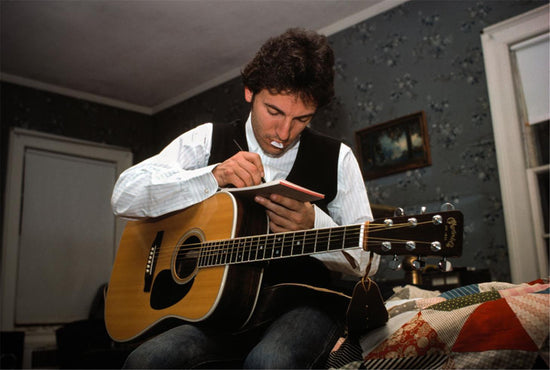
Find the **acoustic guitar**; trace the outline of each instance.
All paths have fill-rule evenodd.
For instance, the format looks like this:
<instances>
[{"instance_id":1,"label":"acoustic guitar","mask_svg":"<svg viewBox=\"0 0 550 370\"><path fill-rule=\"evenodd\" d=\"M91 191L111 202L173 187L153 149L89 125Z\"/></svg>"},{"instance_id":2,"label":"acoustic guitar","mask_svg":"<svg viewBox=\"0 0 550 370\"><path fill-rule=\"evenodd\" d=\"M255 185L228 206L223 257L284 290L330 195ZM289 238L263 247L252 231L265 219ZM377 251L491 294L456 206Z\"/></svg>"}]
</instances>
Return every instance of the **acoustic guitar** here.
<instances>
[{"instance_id":1,"label":"acoustic guitar","mask_svg":"<svg viewBox=\"0 0 550 370\"><path fill-rule=\"evenodd\" d=\"M388 218L361 224L272 234L266 233L267 221L264 208L253 202L241 199L222 191L202 202L182 210L161 217L128 222L124 230L116 256L106 296L105 319L108 333L114 340L122 342L135 339L154 330L161 330L175 321L219 325L232 328L242 327L251 317L259 294L264 265L271 260L353 249L361 249L385 255L407 255L452 257L461 255L463 222L462 212L454 211Z\"/></svg>"}]
</instances>

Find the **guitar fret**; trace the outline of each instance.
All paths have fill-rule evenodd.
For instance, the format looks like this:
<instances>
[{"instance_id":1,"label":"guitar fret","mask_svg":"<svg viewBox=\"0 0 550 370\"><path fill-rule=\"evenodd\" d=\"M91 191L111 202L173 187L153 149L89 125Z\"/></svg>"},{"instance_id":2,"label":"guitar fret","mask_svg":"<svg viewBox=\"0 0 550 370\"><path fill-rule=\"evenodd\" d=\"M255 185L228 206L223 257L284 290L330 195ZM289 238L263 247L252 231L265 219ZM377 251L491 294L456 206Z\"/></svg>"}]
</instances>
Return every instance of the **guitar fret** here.
<instances>
[{"instance_id":1,"label":"guitar fret","mask_svg":"<svg viewBox=\"0 0 550 370\"><path fill-rule=\"evenodd\" d=\"M271 238L270 243L269 243L271 246L271 250L270 259L271 257L272 259L275 254L276 245L275 244L277 241L276 237L274 234ZM272 239L273 242L271 242Z\"/></svg>"},{"instance_id":2,"label":"guitar fret","mask_svg":"<svg viewBox=\"0 0 550 370\"><path fill-rule=\"evenodd\" d=\"M227 251L225 246L226 242L222 241L219 241L214 244L213 243L213 248L219 256L219 264L222 265L226 263L227 261Z\"/></svg>"},{"instance_id":3,"label":"guitar fret","mask_svg":"<svg viewBox=\"0 0 550 370\"><path fill-rule=\"evenodd\" d=\"M241 249L240 244L241 241L238 239L235 241L234 239L235 250L234 261L235 263L240 262L240 253Z\"/></svg>"},{"instance_id":4,"label":"guitar fret","mask_svg":"<svg viewBox=\"0 0 550 370\"><path fill-rule=\"evenodd\" d=\"M328 235L326 235L327 231L326 229L320 229L317 234L318 234L315 245L315 252L328 250L328 246L330 238L330 230L329 228ZM319 236L319 232L323 235Z\"/></svg>"},{"instance_id":5,"label":"guitar fret","mask_svg":"<svg viewBox=\"0 0 550 370\"><path fill-rule=\"evenodd\" d=\"M229 264L233 262L234 260L234 246L232 242L230 241L226 241L228 242L224 242L224 249L226 250L227 256L227 263Z\"/></svg>"},{"instance_id":6,"label":"guitar fret","mask_svg":"<svg viewBox=\"0 0 550 370\"><path fill-rule=\"evenodd\" d=\"M342 240L341 249L344 249L346 244L345 241L346 243L346 234L347 228L345 227L343 228L342 229Z\"/></svg>"},{"instance_id":7,"label":"guitar fret","mask_svg":"<svg viewBox=\"0 0 550 370\"><path fill-rule=\"evenodd\" d=\"M237 249L236 262L242 262L244 253L244 248L243 241L242 239L238 239L237 242Z\"/></svg>"},{"instance_id":8,"label":"guitar fret","mask_svg":"<svg viewBox=\"0 0 550 370\"><path fill-rule=\"evenodd\" d=\"M209 245L205 251L205 264L206 266L210 266L211 262L211 248Z\"/></svg>"},{"instance_id":9,"label":"guitar fret","mask_svg":"<svg viewBox=\"0 0 550 370\"><path fill-rule=\"evenodd\" d=\"M228 262L229 257L227 247L227 241L217 241L215 245L215 250L217 250L220 255L220 264L227 264Z\"/></svg>"},{"instance_id":10,"label":"guitar fret","mask_svg":"<svg viewBox=\"0 0 550 370\"><path fill-rule=\"evenodd\" d=\"M252 246L252 242L253 238L251 237L246 237L245 240L245 251L243 259L243 261L250 261L251 255Z\"/></svg>"},{"instance_id":11,"label":"guitar fret","mask_svg":"<svg viewBox=\"0 0 550 370\"><path fill-rule=\"evenodd\" d=\"M345 238L349 241L348 244L352 247L361 247L360 243L361 231L361 227L363 226L350 226L349 228L352 232L350 236Z\"/></svg>"},{"instance_id":12,"label":"guitar fret","mask_svg":"<svg viewBox=\"0 0 550 370\"><path fill-rule=\"evenodd\" d=\"M203 252L205 244L206 243L201 243L201 244L199 248L199 253L197 261L198 261L197 263L198 267L202 267L203 265L203 260L204 256Z\"/></svg>"},{"instance_id":13,"label":"guitar fret","mask_svg":"<svg viewBox=\"0 0 550 370\"><path fill-rule=\"evenodd\" d=\"M344 234L345 228L335 228L337 229L332 229L329 235L329 242L327 248L327 250L338 250L343 248L344 240Z\"/></svg>"},{"instance_id":14,"label":"guitar fret","mask_svg":"<svg viewBox=\"0 0 550 370\"><path fill-rule=\"evenodd\" d=\"M251 239L253 239L248 237L244 239L244 247L245 245L243 256L243 261L247 261L246 262L250 261L251 245Z\"/></svg>"},{"instance_id":15,"label":"guitar fret","mask_svg":"<svg viewBox=\"0 0 550 370\"><path fill-rule=\"evenodd\" d=\"M221 250L223 250L223 247L220 247L220 243L216 243L218 244L214 244L208 249L210 250L209 253L211 257L211 261L210 261L209 265L215 265L219 263L219 259L221 258Z\"/></svg>"},{"instance_id":16,"label":"guitar fret","mask_svg":"<svg viewBox=\"0 0 550 370\"><path fill-rule=\"evenodd\" d=\"M284 242L284 233L283 235L279 235L275 237L274 236L273 251L272 258L278 258L282 256L282 246Z\"/></svg>"},{"instance_id":17,"label":"guitar fret","mask_svg":"<svg viewBox=\"0 0 550 370\"><path fill-rule=\"evenodd\" d=\"M314 230L309 230L305 232L304 243L303 254L310 254L314 252L315 250L315 246L317 242L317 238L318 230L316 229L312 229Z\"/></svg>"},{"instance_id":18,"label":"guitar fret","mask_svg":"<svg viewBox=\"0 0 550 370\"><path fill-rule=\"evenodd\" d=\"M259 237L254 237L254 241L253 243L254 247L253 250L255 251L254 256L252 259L253 261L257 261L258 259L258 246L260 245L260 241L261 237L257 236Z\"/></svg>"},{"instance_id":19,"label":"guitar fret","mask_svg":"<svg viewBox=\"0 0 550 370\"><path fill-rule=\"evenodd\" d=\"M292 256L293 246L295 235L295 233L288 233L290 234L285 234L282 247L282 251L281 255L284 257Z\"/></svg>"},{"instance_id":20,"label":"guitar fret","mask_svg":"<svg viewBox=\"0 0 550 370\"><path fill-rule=\"evenodd\" d=\"M249 239L246 237L242 239L243 244L242 255L241 262L246 262L248 261L249 249Z\"/></svg>"},{"instance_id":21,"label":"guitar fret","mask_svg":"<svg viewBox=\"0 0 550 370\"><path fill-rule=\"evenodd\" d=\"M267 239L266 246L266 258L269 259L273 258L274 249L275 237L274 235L269 235Z\"/></svg>"},{"instance_id":22,"label":"guitar fret","mask_svg":"<svg viewBox=\"0 0 550 370\"><path fill-rule=\"evenodd\" d=\"M219 249L215 248L212 248L213 259L213 263L214 265L218 265L220 262L220 257L221 257Z\"/></svg>"},{"instance_id":23,"label":"guitar fret","mask_svg":"<svg viewBox=\"0 0 550 370\"><path fill-rule=\"evenodd\" d=\"M290 252L292 256L295 256L303 253L303 241L305 234L304 232L296 232L295 234L294 232L292 243L291 252Z\"/></svg>"},{"instance_id":24,"label":"guitar fret","mask_svg":"<svg viewBox=\"0 0 550 370\"><path fill-rule=\"evenodd\" d=\"M266 242L267 237L265 236L261 236L258 242L258 251L257 260L262 260L265 258Z\"/></svg>"}]
</instances>

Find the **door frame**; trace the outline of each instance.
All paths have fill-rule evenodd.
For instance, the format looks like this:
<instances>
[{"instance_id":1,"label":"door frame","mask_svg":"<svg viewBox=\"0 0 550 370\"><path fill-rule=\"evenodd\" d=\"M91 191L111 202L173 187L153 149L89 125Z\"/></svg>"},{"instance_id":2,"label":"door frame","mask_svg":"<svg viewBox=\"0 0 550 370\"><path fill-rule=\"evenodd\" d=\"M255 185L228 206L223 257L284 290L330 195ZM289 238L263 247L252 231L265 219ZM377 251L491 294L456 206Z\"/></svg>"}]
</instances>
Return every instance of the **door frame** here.
<instances>
[{"instance_id":1,"label":"door frame","mask_svg":"<svg viewBox=\"0 0 550 370\"><path fill-rule=\"evenodd\" d=\"M486 28L481 36L494 134L507 239L512 281L516 283L528 282L545 276L548 272L547 258L541 258L540 252L536 247L536 241L527 176L527 171L521 128L523 124L517 103L510 52L510 46L514 44L547 32L549 28L549 6L546 5Z\"/></svg>"}]
</instances>

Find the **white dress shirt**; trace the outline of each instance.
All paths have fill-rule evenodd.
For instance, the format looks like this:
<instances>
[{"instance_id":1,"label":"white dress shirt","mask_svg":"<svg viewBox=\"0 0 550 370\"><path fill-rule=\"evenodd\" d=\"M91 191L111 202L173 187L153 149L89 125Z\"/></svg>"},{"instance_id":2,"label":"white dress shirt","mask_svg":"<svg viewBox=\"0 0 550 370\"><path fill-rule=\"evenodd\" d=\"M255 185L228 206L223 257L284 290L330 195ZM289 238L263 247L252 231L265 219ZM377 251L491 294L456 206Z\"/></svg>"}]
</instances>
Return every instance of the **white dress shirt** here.
<instances>
[{"instance_id":1,"label":"white dress shirt","mask_svg":"<svg viewBox=\"0 0 550 370\"><path fill-rule=\"evenodd\" d=\"M218 164L208 165L212 139L212 123L205 123L181 135L173 141L158 154L124 171L116 182L111 201L114 214L129 219L155 217L193 205L206 199L218 191L218 184L211 170ZM349 225L362 223L373 219L363 179L357 162L350 148L341 143L338 162L337 195L328 205L329 216L315 205L315 228L334 227L340 225ZM263 163L266 181L286 178L293 166L298 150L299 142L279 157L273 157L263 152L255 138L249 116L246 125L246 134L249 151L258 153ZM352 267L343 254L339 252L317 254L313 256L322 261L329 269L350 275L363 276L371 254L358 249L345 250L356 261L356 268ZM376 272L380 257L373 254L370 276Z\"/></svg>"}]
</instances>

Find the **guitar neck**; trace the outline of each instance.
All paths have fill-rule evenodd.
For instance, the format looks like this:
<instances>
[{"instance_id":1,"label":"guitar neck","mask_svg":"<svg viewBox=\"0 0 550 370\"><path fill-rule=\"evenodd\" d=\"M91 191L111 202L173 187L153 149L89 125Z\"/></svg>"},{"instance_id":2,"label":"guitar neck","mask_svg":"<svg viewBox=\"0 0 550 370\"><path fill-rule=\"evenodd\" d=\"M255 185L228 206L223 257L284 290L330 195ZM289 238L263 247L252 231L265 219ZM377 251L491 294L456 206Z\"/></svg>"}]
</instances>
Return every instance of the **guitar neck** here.
<instances>
[{"instance_id":1,"label":"guitar neck","mask_svg":"<svg viewBox=\"0 0 550 370\"><path fill-rule=\"evenodd\" d=\"M202 244L199 260L199 266L204 267L240 263L263 261L281 258L294 257L355 248L364 248L364 238L368 223L364 224L321 229L312 229L303 231L261 235L209 242Z\"/></svg>"},{"instance_id":2,"label":"guitar neck","mask_svg":"<svg viewBox=\"0 0 550 370\"><path fill-rule=\"evenodd\" d=\"M198 261L199 267L206 267L240 263L253 262L353 249L361 249L385 255L410 255L447 257L460 256L462 248L463 217L461 211L446 211L443 212L410 216L402 216L368 222L361 224L274 234L259 235L207 242L200 244Z\"/></svg>"}]
</instances>

